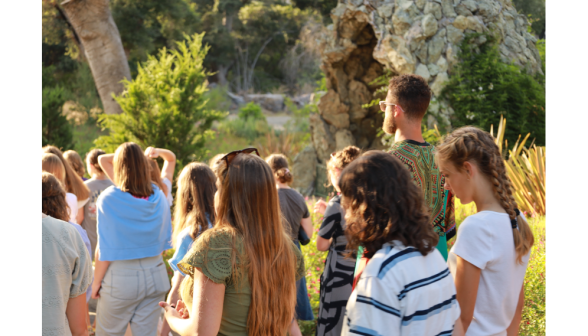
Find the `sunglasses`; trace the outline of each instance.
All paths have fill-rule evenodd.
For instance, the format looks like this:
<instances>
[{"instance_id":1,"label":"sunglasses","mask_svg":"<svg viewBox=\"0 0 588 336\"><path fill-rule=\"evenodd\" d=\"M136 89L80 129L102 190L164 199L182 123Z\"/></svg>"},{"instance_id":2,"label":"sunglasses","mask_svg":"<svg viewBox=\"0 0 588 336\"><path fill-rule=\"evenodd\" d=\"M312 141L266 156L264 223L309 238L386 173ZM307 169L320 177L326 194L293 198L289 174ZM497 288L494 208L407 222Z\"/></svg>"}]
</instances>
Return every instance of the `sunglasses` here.
<instances>
[{"instance_id":1,"label":"sunglasses","mask_svg":"<svg viewBox=\"0 0 588 336\"><path fill-rule=\"evenodd\" d=\"M229 166L231 162L237 155L242 153L245 154L250 154L254 152L259 156L260 156L258 151L256 148L250 147L251 148L246 148L241 150L233 151L229 153L223 157L221 159L226 161L227 167Z\"/></svg>"},{"instance_id":2,"label":"sunglasses","mask_svg":"<svg viewBox=\"0 0 588 336\"><path fill-rule=\"evenodd\" d=\"M395 104L388 103L385 101L381 101L379 102L380 110L384 112L386 111L386 107L389 106L398 106Z\"/></svg>"}]
</instances>

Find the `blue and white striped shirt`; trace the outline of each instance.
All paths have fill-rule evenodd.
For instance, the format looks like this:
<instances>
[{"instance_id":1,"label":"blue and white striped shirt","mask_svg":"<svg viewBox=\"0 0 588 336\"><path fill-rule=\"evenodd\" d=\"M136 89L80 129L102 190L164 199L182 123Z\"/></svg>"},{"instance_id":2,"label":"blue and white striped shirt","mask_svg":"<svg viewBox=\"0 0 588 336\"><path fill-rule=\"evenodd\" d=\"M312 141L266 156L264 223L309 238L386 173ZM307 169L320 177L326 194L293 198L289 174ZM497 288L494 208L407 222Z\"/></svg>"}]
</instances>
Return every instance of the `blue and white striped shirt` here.
<instances>
[{"instance_id":1,"label":"blue and white striped shirt","mask_svg":"<svg viewBox=\"0 0 588 336\"><path fill-rule=\"evenodd\" d=\"M405 335L436 336L451 335L456 321L460 315L460 309L456 297L456 289L448 268L441 254L435 249L425 256L413 247L404 247L398 240L384 245L371 259L365 268L347 304L342 335Z\"/></svg>"}]
</instances>

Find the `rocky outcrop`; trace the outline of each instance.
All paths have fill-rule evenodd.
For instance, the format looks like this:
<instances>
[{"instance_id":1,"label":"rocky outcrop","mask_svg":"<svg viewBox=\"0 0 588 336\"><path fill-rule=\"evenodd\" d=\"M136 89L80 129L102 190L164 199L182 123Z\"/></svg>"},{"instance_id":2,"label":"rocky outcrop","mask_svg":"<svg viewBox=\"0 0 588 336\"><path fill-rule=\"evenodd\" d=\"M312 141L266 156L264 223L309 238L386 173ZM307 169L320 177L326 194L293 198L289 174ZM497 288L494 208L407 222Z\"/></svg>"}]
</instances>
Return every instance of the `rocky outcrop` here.
<instances>
[{"instance_id":1,"label":"rocky outcrop","mask_svg":"<svg viewBox=\"0 0 588 336\"><path fill-rule=\"evenodd\" d=\"M381 147L381 142L377 134L382 125L383 117L377 105L366 109L360 107L371 100L376 87L370 86L371 82L383 73L384 66L397 74L416 73L427 80L433 92L433 98L427 116L429 125L441 121L449 124L449 117L453 111L449 105L438 98L458 61L457 53L459 44L468 32L491 32L498 38L501 60L527 68L531 72L541 72L541 61L535 45L537 39L527 32L528 20L523 14L518 14L511 0L343 0L330 12L333 22L317 40L321 47L322 62L321 69L325 72L328 91L318 103L319 114L310 117L312 141L319 163L324 165L332 151L353 144L365 149ZM481 37L475 42L480 44L486 41Z\"/></svg>"}]
</instances>

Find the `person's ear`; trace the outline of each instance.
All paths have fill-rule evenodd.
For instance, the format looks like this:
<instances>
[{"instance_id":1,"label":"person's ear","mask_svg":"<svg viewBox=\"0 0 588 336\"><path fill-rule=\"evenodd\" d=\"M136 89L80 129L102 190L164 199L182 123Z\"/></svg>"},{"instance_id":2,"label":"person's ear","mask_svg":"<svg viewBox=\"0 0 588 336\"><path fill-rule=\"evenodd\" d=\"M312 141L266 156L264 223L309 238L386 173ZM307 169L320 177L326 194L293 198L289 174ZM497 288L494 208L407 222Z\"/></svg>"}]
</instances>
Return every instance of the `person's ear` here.
<instances>
[{"instance_id":1,"label":"person's ear","mask_svg":"<svg viewBox=\"0 0 588 336\"><path fill-rule=\"evenodd\" d=\"M465 161L463 165L463 169L468 179L474 178L473 177L476 171L476 169L475 165L472 165L469 161Z\"/></svg>"}]
</instances>

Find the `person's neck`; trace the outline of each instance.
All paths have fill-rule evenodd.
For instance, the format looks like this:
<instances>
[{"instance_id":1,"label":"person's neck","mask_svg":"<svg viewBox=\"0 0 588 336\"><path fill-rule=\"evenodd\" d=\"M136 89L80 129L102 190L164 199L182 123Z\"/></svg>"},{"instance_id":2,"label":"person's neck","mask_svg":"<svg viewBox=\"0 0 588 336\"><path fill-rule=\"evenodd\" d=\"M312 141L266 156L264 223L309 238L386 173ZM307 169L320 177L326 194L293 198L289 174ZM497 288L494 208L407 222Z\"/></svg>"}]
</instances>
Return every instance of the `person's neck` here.
<instances>
[{"instance_id":1,"label":"person's neck","mask_svg":"<svg viewBox=\"0 0 588 336\"><path fill-rule=\"evenodd\" d=\"M290 189L290 188L287 184L279 182L277 182L276 185L277 189Z\"/></svg>"},{"instance_id":2,"label":"person's neck","mask_svg":"<svg viewBox=\"0 0 588 336\"><path fill-rule=\"evenodd\" d=\"M488 183L478 184L477 190L474 193L473 200L476 206L476 209L478 212L483 211L490 211L502 213L506 213L505 209L502 206L499 201L496 197L492 188Z\"/></svg>"},{"instance_id":3,"label":"person's neck","mask_svg":"<svg viewBox=\"0 0 588 336\"><path fill-rule=\"evenodd\" d=\"M104 173L102 174L93 174L92 177L93 178L97 180L105 180L109 178Z\"/></svg>"},{"instance_id":4,"label":"person's neck","mask_svg":"<svg viewBox=\"0 0 588 336\"><path fill-rule=\"evenodd\" d=\"M406 140L412 140L420 143L425 142L424 138L422 137L422 133L420 123L418 124L411 124L401 127L396 128L395 136L395 142L398 142Z\"/></svg>"}]
</instances>

